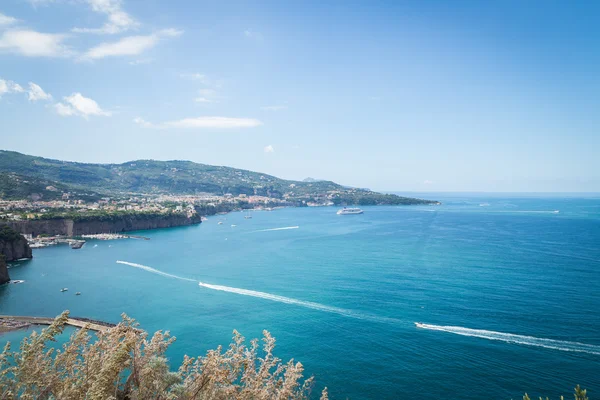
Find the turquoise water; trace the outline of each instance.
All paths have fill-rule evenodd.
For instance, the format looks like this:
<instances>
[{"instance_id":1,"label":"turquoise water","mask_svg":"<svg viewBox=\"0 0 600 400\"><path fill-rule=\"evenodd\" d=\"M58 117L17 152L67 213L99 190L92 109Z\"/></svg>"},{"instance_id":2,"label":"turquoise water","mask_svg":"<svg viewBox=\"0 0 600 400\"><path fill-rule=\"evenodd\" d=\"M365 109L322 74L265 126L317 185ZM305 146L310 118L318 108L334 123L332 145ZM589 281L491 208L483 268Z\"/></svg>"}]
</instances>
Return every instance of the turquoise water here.
<instances>
[{"instance_id":1,"label":"turquoise water","mask_svg":"<svg viewBox=\"0 0 600 400\"><path fill-rule=\"evenodd\" d=\"M34 250L34 259L11 267L11 277L26 283L0 286L0 314L52 316L68 308L72 315L117 322L122 311L136 318L146 330L170 330L177 338L169 354L172 363L179 363L185 353L195 356L228 341L234 328L249 338L259 337L265 328L278 339L277 354L284 359L293 357L303 363L308 374L316 376L316 392L327 384L334 399L387 399L417 397L480 399L519 399L523 392L553 396L568 394L576 383L588 388L595 398L600 392L600 198L437 197L445 203L441 206L397 207L367 207L360 216L337 216L333 208L286 209L270 212L254 212L248 221L239 213L213 217L199 226L142 232L152 240L89 241L80 251L63 246ZM1 336L0 342L20 339L22 332ZM416 328L415 321L425 323L425 328ZM148 267L174 276L161 275Z\"/></svg>"}]
</instances>

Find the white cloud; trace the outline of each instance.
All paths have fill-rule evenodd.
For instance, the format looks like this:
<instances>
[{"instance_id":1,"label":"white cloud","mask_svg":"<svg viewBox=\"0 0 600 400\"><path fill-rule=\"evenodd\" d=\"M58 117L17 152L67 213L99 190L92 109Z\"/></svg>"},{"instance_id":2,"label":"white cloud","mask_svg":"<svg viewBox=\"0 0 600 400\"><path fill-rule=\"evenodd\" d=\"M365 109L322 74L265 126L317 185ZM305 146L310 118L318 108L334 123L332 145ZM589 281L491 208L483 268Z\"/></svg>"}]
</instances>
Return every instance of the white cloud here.
<instances>
[{"instance_id":1,"label":"white cloud","mask_svg":"<svg viewBox=\"0 0 600 400\"><path fill-rule=\"evenodd\" d=\"M271 106L265 106L261 107L261 110L270 111L277 111L284 110L288 108L286 105L273 105Z\"/></svg>"},{"instance_id":2,"label":"white cloud","mask_svg":"<svg viewBox=\"0 0 600 400\"><path fill-rule=\"evenodd\" d=\"M0 79L0 97L5 94L17 93L21 93L25 90L18 84L12 81L8 81L3 79Z\"/></svg>"},{"instance_id":3,"label":"white cloud","mask_svg":"<svg viewBox=\"0 0 600 400\"><path fill-rule=\"evenodd\" d=\"M139 23L125 12L122 9L122 0L85 0L91 7L93 11L108 16L108 21L100 28L74 28L72 32L83 33L110 34L117 34L138 27Z\"/></svg>"},{"instance_id":4,"label":"white cloud","mask_svg":"<svg viewBox=\"0 0 600 400\"><path fill-rule=\"evenodd\" d=\"M200 103L212 103L215 101L210 99L209 99L205 97L198 97L194 99L195 102Z\"/></svg>"},{"instance_id":5,"label":"white cloud","mask_svg":"<svg viewBox=\"0 0 600 400\"><path fill-rule=\"evenodd\" d=\"M133 122L143 127L148 128L153 128L154 126L150 123L139 117L135 117L137 118L134 118Z\"/></svg>"},{"instance_id":6,"label":"white cloud","mask_svg":"<svg viewBox=\"0 0 600 400\"><path fill-rule=\"evenodd\" d=\"M64 97L64 101L68 104L60 103L55 104L55 109L58 114L64 116L74 116L72 115L80 116L87 119L90 116L111 116L111 113L101 109L97 102L92 99L84 97L81 93L74 93L70 96Z\"/></svg>"},{"instance_id":7,"label":"white cloud","mask_svg":"<svg viewBox=\"0 0 600 400\"><path fill-rule=\"evenodd\" d=\"M101 59L106 57L117 56L133 56L142 54L145 51L154 47L163 37L173 37L181 35L184 32L174 29L165 29L150 35L140 36L131 36L120 39L116 42L108 43L102 43L99 45L90 49L83 55L82 59L87 60Z\"/></svg>"},{"instance_id":8,"label":"white cloud","mask_svg":"<svg viewBox=\"0 0 600 400\"><path fill-rule=\"evenodd\" d=\"M268 146L264 147L264 152L267 153L274 153L275 151L274 147L271 145L266 145Z\"/></svg>"},{"instance_id":9,"label":"white cloud","mask_svg":"<svg viewBox=\"0 0 600 400\"><path fill-rule=\"evenodd\" d=\"M75 114L75 110L71 107L62 103L58 103L54 105L54 106L57 113L62 116L71 116Z\"/></svg>"},{"instance_id":10,"label":"white cloud","mask_svg":"<svg viewBox=\"0 0 600 400\"><path fill-rule=\"evenodd\" d=\"M2 33L0 37L0 51L4 50L30 57L61 57L70 55L71 51L63 43L67 36L62 34L56 34L42 33L30 30L9 30Z\"/></svg>"},{"instance_id":11,"label":"white cloud","mask_svg":"<svg viewBox=\"0 0 600 400\"><path fill-rule=\"evenodd\" d=\"M213 117L205 117L187 118L179 120L166 122L161 124L153 124L139 117L136 118L132 121L145 128L166 129L172 128L181 129L225 129L248 128L256 127L262 125L262 122L256 119L248 118Z\"/></svg>"},{"instance_id":12,"label":"white cloud","mask_svg":"<svg viewBox=\"0 0 600 400\"><path fill-rule=\"evenodd\" d=\"M425 185L430 185L434 183L433 181L429 180L424 180L423 183Z\"/></svg>"},{"instance_id":13,"label":"white cloud","mask_svg":"<svg viewBox=\"0 0 600 400\"><path fill-rule=\"evenodd\" d=\"M0 13L0 26L5 26L13 24L17 22L18 20L15 18L9 16L3 15L5 14Z\"/></svg>"},{"instance_id":14,"label":"white cloud","mask_svg":"<svg viewBox=\"0 0 600 400\"><path fill-rule=\"evenodd\" d=\"M47 93L38 85L32 82L29 82L29 89L27 92L29 101L31 101L35 102L41 100L51 100L52 98L51 94Z\"/></svg>"}]
</instances>

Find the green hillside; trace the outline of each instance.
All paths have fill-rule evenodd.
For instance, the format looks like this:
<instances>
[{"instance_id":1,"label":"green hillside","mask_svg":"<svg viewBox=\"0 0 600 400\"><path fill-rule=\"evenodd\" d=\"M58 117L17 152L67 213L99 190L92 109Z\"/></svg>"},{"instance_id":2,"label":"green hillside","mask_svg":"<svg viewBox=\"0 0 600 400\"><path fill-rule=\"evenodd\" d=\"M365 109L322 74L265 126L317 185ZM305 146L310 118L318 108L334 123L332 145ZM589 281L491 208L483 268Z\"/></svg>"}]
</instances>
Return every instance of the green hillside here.
<instances>
[{"instance_id":1,"label":"green hillside","mask_svg":"<svg viewBox=\"0 0 600 400\"><path fill-rule=\"evenodd\" d=\"M169 161L139 160L118 164L96 164L69 162L49 159L8 151L0 151L0 173L11 173L23 176L56 182L82 190L89 190L101 193L188 194L209 193L218 195L233 194L261 195L276 198L305 199L317 198L333 191L339 192L340 196L333 201L340 204L425 204L429 201L380 194L362 189L350 189L329 181L305 182L280 179L270 175L234 168L201 164L188 161Z\"/></svg>"},{"instance_id":2,"label":"green hillside","mask_svg":"<svg viewBox=\"0 0 600 400\"><path fill-rule=\"evenodd\" d=\"M94 200L100 198L100 195L88 190L76 189L60 183L41 178L26 176L10 172L0 172L0 199L11 200L18 200L25 199L34 201L37 200L49 201L62 199L64 194L68 194L70 199Z\"/></svg>"}]
</instances>

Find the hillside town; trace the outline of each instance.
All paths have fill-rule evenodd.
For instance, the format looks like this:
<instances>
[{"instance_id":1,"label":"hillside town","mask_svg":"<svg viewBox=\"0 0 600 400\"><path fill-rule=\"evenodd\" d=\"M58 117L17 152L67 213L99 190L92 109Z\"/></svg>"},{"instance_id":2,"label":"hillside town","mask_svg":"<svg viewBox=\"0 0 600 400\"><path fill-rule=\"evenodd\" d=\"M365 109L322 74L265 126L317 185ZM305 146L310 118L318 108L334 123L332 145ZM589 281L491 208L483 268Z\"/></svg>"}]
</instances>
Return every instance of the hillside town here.
<instances>
[{"instance_id":1,"label":"hillside town","mask_svg":"<svg viewBox=\"0 0 600 400\"><path fill-rule=\"evenodd\" d=\"M210 194L188 195L135 195L116 197L104 197L93 202L70 198L69 193L63 193L62 199L45 201L41 199L33 200L6 200L0 199L0 219L17 221L22 220L48 219L72 214L91 215L106 213L128 212L135 213L185 213L190 217L203 209L213 207L229 211L237 209L272 209L278 207L293 205L310 206L334 206L332 199L337 193L333 192L326 195L309 198L302 200L292 199L287 196L282 199L263 196L241 194L236 196L227 194L221 196Z\"/></svg>"}]
</instances>

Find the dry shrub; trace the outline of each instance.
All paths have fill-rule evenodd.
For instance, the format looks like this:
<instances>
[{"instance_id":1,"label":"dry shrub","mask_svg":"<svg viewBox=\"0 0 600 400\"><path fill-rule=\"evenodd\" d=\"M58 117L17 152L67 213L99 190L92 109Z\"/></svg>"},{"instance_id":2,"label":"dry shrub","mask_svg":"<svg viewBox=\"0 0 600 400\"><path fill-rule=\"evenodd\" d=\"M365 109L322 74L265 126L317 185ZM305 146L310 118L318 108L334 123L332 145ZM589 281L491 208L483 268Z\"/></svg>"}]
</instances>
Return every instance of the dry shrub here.
<instances>
[{"instance_id":1,"label":"dry shrub","mask_svg":"<svg viewBox=\"0 0 600 400\"><path fill-rule=\"evenodd\" d=\"M157 331L149 340L147 333L139 328L134 320L123 314L121 324L97 334L97 338L94 342L87 329L77 330L59 350L48 346L64 330L68 315L68 310L56 318L52 324L39 333L35 332L21 342L19 351L12 351L9 343L0 355L0 394L2 399L129 399L133 400L152 399L160 400L173 399L282 399L291 400L308 398L314 378L303 379L303 365L292 360L284 364L273 354L275 340L268 331L263 331L262 348L256 338L247 346L244 338L237 331L233 331L233 340L225 352L222 347L207 352L206 356L195 358L185 357L182 364L176 372L172 371L165 356L166 350L175 339L166 332ZM328 396L325 388L320 399L326 400Z\"/></svg>"}]
</instances>

